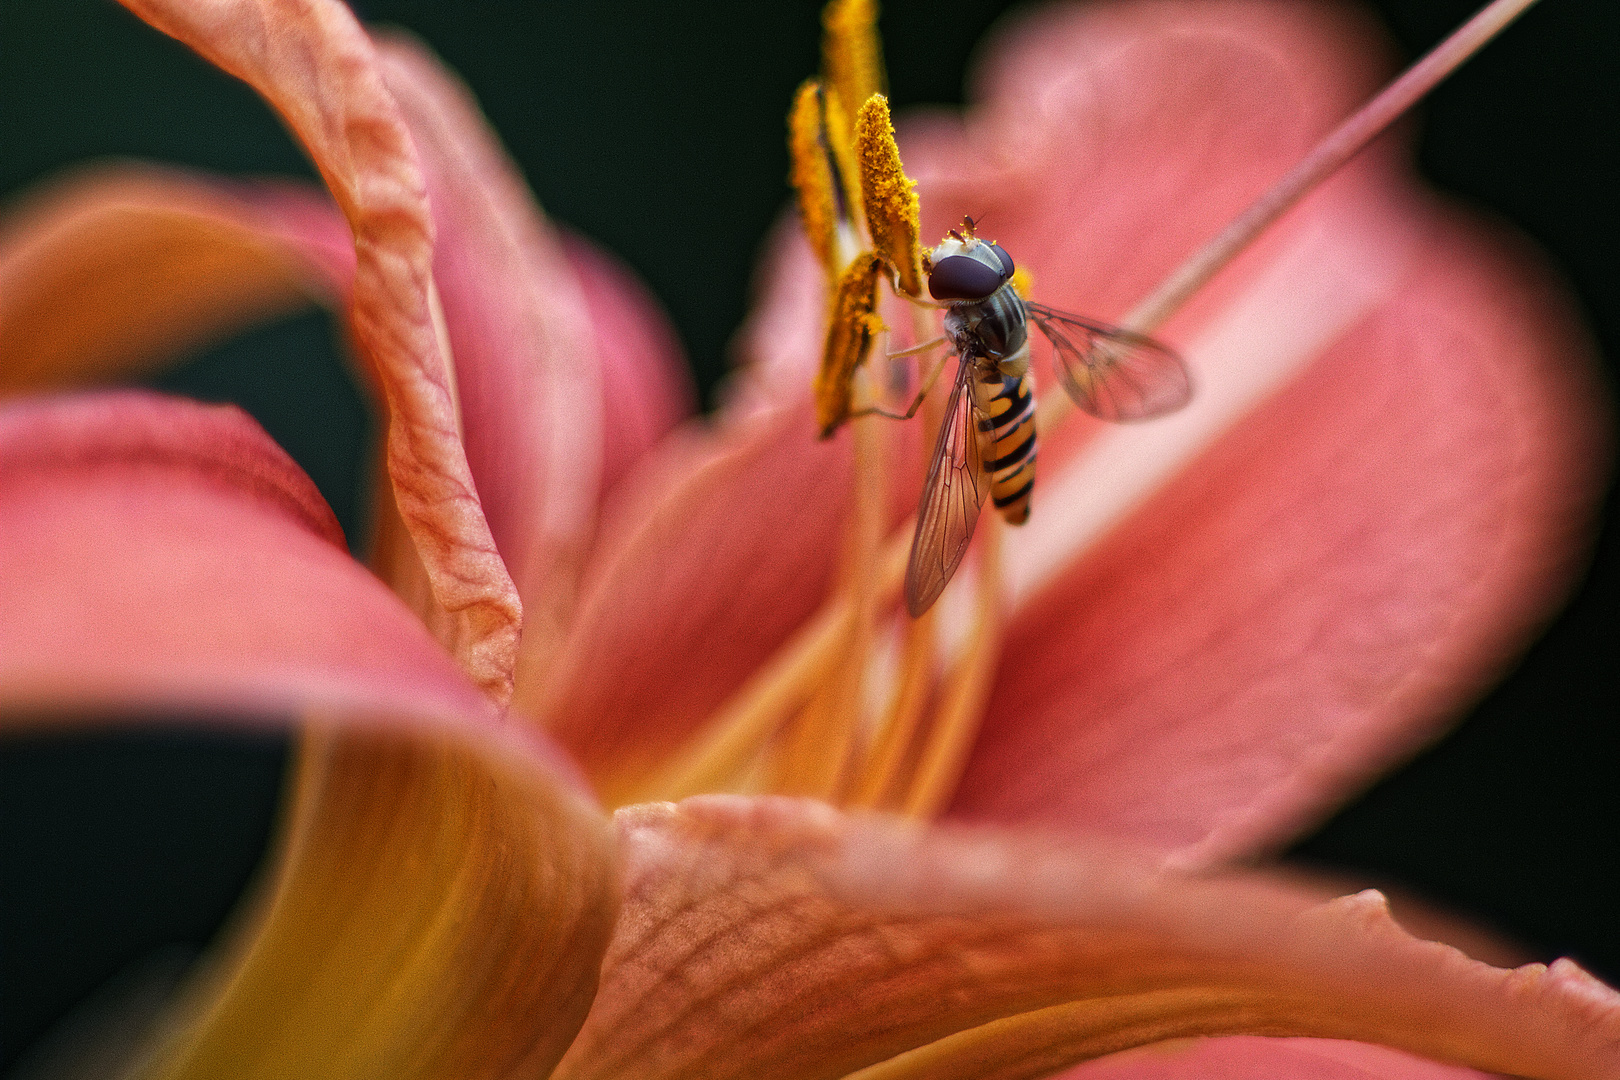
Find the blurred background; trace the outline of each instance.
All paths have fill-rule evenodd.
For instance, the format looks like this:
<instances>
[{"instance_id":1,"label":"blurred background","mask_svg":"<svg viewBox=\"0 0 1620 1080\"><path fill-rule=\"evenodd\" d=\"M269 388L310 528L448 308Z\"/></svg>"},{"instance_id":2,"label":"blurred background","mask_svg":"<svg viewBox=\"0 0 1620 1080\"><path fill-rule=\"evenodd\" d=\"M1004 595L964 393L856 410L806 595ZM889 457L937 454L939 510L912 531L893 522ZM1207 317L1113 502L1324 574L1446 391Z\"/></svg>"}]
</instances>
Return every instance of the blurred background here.
<instances>
[{"instance_id":1,"label":"blurred background","mask_svg":"<svg viewBox=\"0 0 1620 1080\"><path fill-rule=\"evenodd\" d=\"M758 245L787 202L783 117L795 84L817 67L818 3L714 3L363 0L363 17L413 29L465 77L550 214L628 260L669 309L706 396L726 366L727 342L745 313ZM1519 667L1442 742L1382 782L1295 849L1292 858L1397 883L1498 926L1546 956L1571 954L1612 982L1620 979L1620 712L1619 555L1611 523L1597 540L1594 566L1580 591ZM252 875L272 825L287 749L276 739L165 734L13 739L0 744L0 1070L75 1006L130 965L165 964L207 943ZM1532 235L1567 276L1599 340L1613 382L1620 286L1616 200L1620 181L1620 7L1611 0L1545 0L1430 98L1422 110L1419 165L1435 185ZM105 0L5 0L0 6L0 200L78 162L111 156L143 157L229 173L313 175L297 149L253 94ZM271 326L193 359L156 382L162 389L246 407L315 478L352 538L358 531L357 490L368 417L339 361L326 315L306 315ZM989 0L887 0L882 20L895 105L959 102L975 45L1010 4ZM1471 13L1474 0L1382 0L1374 5L1406 57L1425 50Z\"/></svg>"}]
</instances>

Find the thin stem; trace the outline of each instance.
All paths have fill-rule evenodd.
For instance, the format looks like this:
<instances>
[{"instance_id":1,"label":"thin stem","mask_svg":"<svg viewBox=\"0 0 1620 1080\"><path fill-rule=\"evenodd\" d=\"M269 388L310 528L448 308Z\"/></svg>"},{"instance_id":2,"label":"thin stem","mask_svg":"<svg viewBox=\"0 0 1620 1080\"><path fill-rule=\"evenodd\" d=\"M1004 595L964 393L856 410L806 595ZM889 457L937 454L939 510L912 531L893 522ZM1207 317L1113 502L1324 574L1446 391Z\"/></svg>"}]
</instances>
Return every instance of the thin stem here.
<instances>
[{"instance_id":1,"label":"thin stem","mask_svg":"<svg viewBox=\"0 0 1620 1080\"><path fill-rule=\"evenodd\" d=\"M1168 277L1121 321L1124 328L1150 334L1282 214L1359 152L1384 129L1533 4L1537 0L1494 0L1340 125L1288 173L1220 233Z\"/></svg>"},{"instance_id":2,"label":"thin stem","mask_svg":"<svg viewBox=\"0 0 1620 1080\"><path fill-rule=\"evenodd\" d=\"M1006 525L998 514L990 513L979 527L985 531L971 636L967 646L953 664L942 689L940 702L899 811L911 817L932 818L942 811L957 788L975 740L1001 656L1000 641L1002 622L1001 544Z\"/></svg>"}]
</instances>

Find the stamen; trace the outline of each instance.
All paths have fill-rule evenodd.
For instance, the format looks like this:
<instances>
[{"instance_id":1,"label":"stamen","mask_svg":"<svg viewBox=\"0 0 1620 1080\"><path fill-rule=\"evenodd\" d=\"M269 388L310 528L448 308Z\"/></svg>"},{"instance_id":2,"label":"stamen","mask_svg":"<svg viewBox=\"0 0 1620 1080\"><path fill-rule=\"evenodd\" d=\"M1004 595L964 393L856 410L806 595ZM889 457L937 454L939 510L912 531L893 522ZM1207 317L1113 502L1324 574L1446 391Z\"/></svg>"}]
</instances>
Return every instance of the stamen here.
<instances>
[{"instance_id":1,"label":"stamen","mask_svg":"<svg viewBox=\"0 0 1620 1080\"><path fill-rule=\"evenodd\" d=\"M1207 244L1162 281L1160 285L1125 316L1120 326L1141 333L1151 333L1166 321L1207 282L1297 202L1357 154L1381 132L1532 5L1537 0L1494 0L1332 131L1308 155ZM1047 393L1037 416L1038 430L1048 431L1069 412L1069 403L1062 393Z\"/></svg>"},{"instance_id":2,"label":"stamen","mask_svg":"<svg viewBox=\"0 0 1620 1080\"><path fill-rule=\"evenodd\" d=\"M876 735L869 759L854 789L852 800L858 805L897 811L904 803L910 789L910 774L923 750L916 744L929 733L924 719L933 700L938 662L938 608L934 608L918 619L902 619L905 637L900 682L890 709ZM909 303L913 339L923 340L937 336L938 326L933 309ZM919 431L934 433L944 420L945 394L931 393L924 401ZM915 527L914 518L890 537L888 551L897 569L904 564L896 560L903 554L909 559L909 538ZM919 459L915 477L919 482L926 473L934 439L926 436L917 440ZM885 595L899 583L896 579L882 583Z\"/></svg>"},{"instance_id":3,"label":"stamen","mask_svg":"<svg viewBox=\"0 0 1620 1080\"><path fill-rule=\"evenodd\" d=\"M859 108L855 128L855 155L859 166L860 184L868 231L876 251L895 272L899 291L910 297L920 297L923 289L920 241L920 213L914 182L905 175L896 143L887 100L880 95L873 95Z\"/></svg>"},{"instance_id":4,"label":"stamen","mask_svg":"<svg viewBox=\"0 0 1620 1080\"><path fill-rule=\"evenodd\" d=\"M867 252L855 258L838 280L829 302L828 327L822 362L814 385L818 428L822 438L828 438L848 417L853 403L853 380L855 372L866 360L876 336L883 328L882 320L876 314L882 265L877 256Z\"/></svg>"},{"instance_id":5,"label":"stamen","mask_svg":"<svg viewBox=\"0 0 1620 1080\"><path fill-rule=\"evenodd\" d=\"M873 95L887 93L881 43L877 30L877 6L874 0L830 0L823 12L822 66L828 82L835 90L845 109L846 131L854 128L856 110Z\"/></svg>"},{"instance_id":6,"label":"stamen","mask_svg":"<svg viewBox=\"0 0 1620 1080\"><path fill-rule=\"evenodd\" d=\"M889 808L898 806L903 798L900 781L902 766L915 749L916 735L930 696L937 664L935 623L938 608L932 608L919 618L902 620L903 645L900 670L893 698L876 732L869 755L857 775L848 800L851 805L870 808Z\"/></svg>"},{"instance_id":7,"label":"stamen","mask_svg":"<svg viewBox=\"0 0 1620 1080\"><path fill-rule=\"evenodd\" d=\"M791 182L797 194L801 221L806 236L823 267L833 273L837 227L840 214L824 131L823 118L824 101L819 82L810 78L799 87L789 114L789 144L792 167Z\"/></svg>"},{"instance_id":8,"label":"stamen","mask_svg":"<svg viewBox=\"0 0 1620 1080\"><path fill-rule=\"evenodd\" d=\"M849 597L853 613L841 651L841 656L787 735L781 754L780 791L831 800L845 785L861 731L868 659L872 656L879 607L872 572L882 544L886 513L889 428L880 418L868 417L853 421L854 482L840 577L842 593Z\"/></svg>"},{"instance_id":9,"label":"stamen","mask_svg":"<svg viewBox=\"0 0 1620 1080\"><path fill-rule=\"evenodd\" d=\"M792 168L790 180L795 190L806 235L828 275L829 282L835 282L860 251L858 192L851 187L856 174L852 145L854 141L835 92L812 78L801 84L789 115L789 145Z\"/></svg>"},{"instance_id":10,"label":"stamen","mask_svg":"<svg viewBox=\"0 0 1620 1080\"><path fill-rule=\"evenodd\" d=\"M661 770L626 794L624 802L676 800L703 793L735 790L740 779L776 735L792 711L803 704L842 656L841 644L846 640L857 609L847 596L837 593L715 714L687 748Z\"/></svg>"},{"instance_id":11,"label":"stamen","mask_svg":"<svg viewBox=\"0 0 1620 1080\"><path fill-rule=\"evenodd\" d=\"M972 632L966 645L945 680L938 709L899 812L908 816L930 818L942 811L957 788L970 751L976 739L994 677L999 665L1003 602L1001 574L1001 546L1005 525L998 514L990 513L979 525L984 534Z\"/></svg>"}]
</instances>

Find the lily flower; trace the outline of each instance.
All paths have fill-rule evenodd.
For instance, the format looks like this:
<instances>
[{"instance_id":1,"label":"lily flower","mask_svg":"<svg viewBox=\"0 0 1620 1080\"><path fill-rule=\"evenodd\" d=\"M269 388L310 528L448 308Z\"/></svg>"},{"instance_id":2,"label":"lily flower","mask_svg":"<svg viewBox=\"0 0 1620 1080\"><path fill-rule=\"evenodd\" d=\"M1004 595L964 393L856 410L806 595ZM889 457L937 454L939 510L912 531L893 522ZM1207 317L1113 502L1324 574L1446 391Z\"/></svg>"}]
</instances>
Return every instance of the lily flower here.
<instances>
[{"instance_id":1,"label":"lily flower","mask_svg":"<svg viewBox=\"0 0 1620 1080\"><path fill-rule=\"evenodd\" d=\"M673 426L686 404L667 330L620 270L546 225L463 89L416 44L368 35L337 0L126 0L135 13L256 87L303 142L335 200L138 169L107 170L19 209L0 234L0 365L9 390L75 387L149 368L177 350L313 296L340 307L389 426L371 570L356 561L311 481L241 412L128 391L20 399L0 408L0 708L11 729L169 713L299 728L299 773L271 875L134 1063L140 1076L1042 1076L1091 1058L1099 1076L1190 1076L1241 1065L1305 1077L1463 1077L1476 1068L1556 1080L1620 1074L1620 996L1566 960L1503 971L1404 932L1375 892L1332 900L1232 862L1263 856L1429 736L1535 626L1566 579L1595 483L1603 423L1578 326L1531 256L1414 187L1393 147L1379 147L1312 196L1165 326L1198 370L1200 399L1159 428L1105 436L1075 420L1052 436L1045 501L1021 542L986 554L968 600L915 635L888 621L893 562L865 560L910 509L868 486L917 448L818 439L808 380L820 357L826 278L801 240L783 239L747 339L745 380L713 426ZM928 213L987 203L1054 303L1109 316L1221 226L1377 84L1364 25L1337 9L1228 2L1107 5L1035 15L1002 44L976 112L903 133Z\"/></svg>"}]
</instances>

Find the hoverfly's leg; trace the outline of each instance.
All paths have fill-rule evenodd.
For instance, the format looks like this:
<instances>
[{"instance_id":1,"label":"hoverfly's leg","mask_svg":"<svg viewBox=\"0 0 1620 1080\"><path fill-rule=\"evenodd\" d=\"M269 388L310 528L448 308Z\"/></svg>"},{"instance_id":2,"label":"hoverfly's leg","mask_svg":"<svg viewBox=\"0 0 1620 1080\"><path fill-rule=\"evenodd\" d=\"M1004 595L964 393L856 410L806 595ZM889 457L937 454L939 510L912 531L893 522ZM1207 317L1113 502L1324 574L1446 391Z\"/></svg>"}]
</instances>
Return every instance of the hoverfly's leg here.
<instances>
[{"instance_id":1,"label":"hoverfly's leg","mask_svg":"<svg viewBox=\"0 0 1620 1080\"><path fill-rule=\"evenodd\" d=\"M921 354L946 343L947 339L942 335L902 350L886 353L886 358L892 359Z\"/></svg>"},{"instance_id":2,"label":"hoverfly's leg","mask_svg":"<svg viewBox=\"0 0 1620 1080\"><path fill-rule=\"evenodd\" d=\"M937 381L951 355L949 352L943 354L907 410L902 414L889 411L876 404L851 412L849 417L854 418L869 415L877 415L896 420L909 420L915 415ZM944 343L945 339L941 337L922 346L917 346L903 352L888 354L892 357L921 351L926 348L932 348Z\"/></svg>"}]
</instances>

